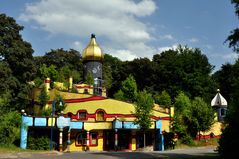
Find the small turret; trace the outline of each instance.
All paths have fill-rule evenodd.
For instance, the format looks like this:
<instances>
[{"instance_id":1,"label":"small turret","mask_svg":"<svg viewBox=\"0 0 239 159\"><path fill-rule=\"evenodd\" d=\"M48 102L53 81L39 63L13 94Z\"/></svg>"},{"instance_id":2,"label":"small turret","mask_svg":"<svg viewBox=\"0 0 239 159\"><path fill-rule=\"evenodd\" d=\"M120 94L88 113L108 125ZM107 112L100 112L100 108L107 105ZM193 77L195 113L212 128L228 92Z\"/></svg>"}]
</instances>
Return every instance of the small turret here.
<instances>
[{"instance_id":1,"label":"small turret","mask_svg":"<svg viewBox=\"0 0 239 159\"><path fill-rule=\"evenodd\" d=\"M218 89L217 88L217 93L214 98L213 98L211 102L211 106L215 109L217 113L217 118L219 122L224 121L224 117L226 116L227 106L227 102L225 98L220 94L220 90Z\"/></svg>"}]
</instances>

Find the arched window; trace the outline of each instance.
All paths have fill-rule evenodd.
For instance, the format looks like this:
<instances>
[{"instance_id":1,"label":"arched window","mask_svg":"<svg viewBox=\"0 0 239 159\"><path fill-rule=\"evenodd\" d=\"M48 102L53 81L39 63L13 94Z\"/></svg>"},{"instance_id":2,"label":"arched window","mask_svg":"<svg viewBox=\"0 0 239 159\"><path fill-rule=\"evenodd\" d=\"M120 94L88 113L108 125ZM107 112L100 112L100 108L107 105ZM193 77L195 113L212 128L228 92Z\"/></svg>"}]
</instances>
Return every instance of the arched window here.
<instances>
[{"instance_id":1,"label":"arched window","mask_svg":"<svg viewBox=\"0 0 239 159\"><path fill-rule=\"evenodd\" d=\"M99 121L104 121L104 112L100 110L100 111L97 112L96 116L96 120Z\"/></svg>"},{"instance_id":2,"label":"arched window","mask_svg":"<svg viewBox=\"0 0 239 159\"><path fill-rule=\"evenodd\" d=\"M91 132L90 135L90 146L97 146L98 144L98 133L95 132Z\"/></svg>"},{"instance_id":3,"label":"arched window","mask_svg":"<svg viewBox=\"0 0 239 159\"><path fill-rule=\"evenodd\" d=\"M76 144L77 146L81 146L86 145L87 141L86 143L87 139L87 135L86 132L81 132L77 134L76 139Z\"/></svg>"},{"instance_id":4,"label":"arched window","mask_svg":"<svg viewBox=\"0 0 239 159\"><path fill-rule=\"evenodd\" d=\"M86 111L79 111L78 114L78 119L81 120L86 120Z\"/></svg>"},{"instance_id":5,"label":"arched window","mask_svg":"<svg viewBox=\"0 0 239 159\"><path fill-rule=\"evenodd\" d=\"M225 117L226 115L226 110L223 108L221 108L220 112L222 117Z\"/></svg>"},{"instance_id":6,"label":"arched window","mask_svg":"<svg viewBox=\"0 0 239 159\"><path fill-rule=\"evenodd\" d=\"M72 113L67 113L67 117L72 118Z\"/></svg>"}]
</instances>

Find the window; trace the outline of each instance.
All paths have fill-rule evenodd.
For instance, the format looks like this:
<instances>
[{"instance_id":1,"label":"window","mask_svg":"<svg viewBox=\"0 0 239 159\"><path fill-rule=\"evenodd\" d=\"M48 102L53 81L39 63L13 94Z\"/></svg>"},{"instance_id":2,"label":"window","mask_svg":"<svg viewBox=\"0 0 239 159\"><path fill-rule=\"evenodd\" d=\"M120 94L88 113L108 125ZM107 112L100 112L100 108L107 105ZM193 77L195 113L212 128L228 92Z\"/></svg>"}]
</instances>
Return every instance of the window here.
<instances>
[{"instance_id":1,"label":"window","mask_svg":"<svg viewBox=\"0 0 239 159\"><path fill-rule=\"evenodd\" d=\"M97 140L98 142L98 134L94 132L93 132L91 133L90 134L90 145L93 146L97 146L98 144Z\"/></svg>"},{"instance_id":2,"label":"window","mask_svg":"<svg viewBox=\"0 0 239 159\"><path fill-rule=\"evenodd\" d=\"M72 118L72 113L67 113L67 117Z\"/></svg>"},{"instance_id":3,"label":"window","mask_svg":"<svg viewBox=\"0 0 239 159\"><path fill-rule=\"evenodd\" d=\"M78 119L81 120L86 120L86 111L81 111L83 112L78 112Z\"/></svg>"},{"instance_id":4,"label":"window","mask_svg":"<svg viewBox=\"0 0 239 159\"><path fill-rule=\"evenodd\" d=\"M104 112L102 111L98 111L96 115L96 120L99 121L104 121Z\"/></svg>"},{"instance_id":5,"label":"window","mask_svg":"<svg viewBox=\"0 0 239 159\"><path fill-rule=\"evenodd\" d=\"M82 132L78 134L76 138L76 144L77 146L81 146L86 145L87 141L86 143L87 139L87 135L86 132Z\"/></svg>"},{"instance_id":6,"label":"window","mask_svg":"<svg viewBox=\"0 0 239 159\"><path fill-rule=\"evenodd\" d=\"M223 108L221 108L221 116L224 117L226 116L226 110Z\"/></svg>"},{"instance_id":7,"label":"window","mask_svg":"<svg viewBox=\"0 0 239 159\"><path fill-rule=\"evenodd\" d=\"M84 89L84 94L89 94L89 93L88 89Z\"/></svg>"}]
</instances>

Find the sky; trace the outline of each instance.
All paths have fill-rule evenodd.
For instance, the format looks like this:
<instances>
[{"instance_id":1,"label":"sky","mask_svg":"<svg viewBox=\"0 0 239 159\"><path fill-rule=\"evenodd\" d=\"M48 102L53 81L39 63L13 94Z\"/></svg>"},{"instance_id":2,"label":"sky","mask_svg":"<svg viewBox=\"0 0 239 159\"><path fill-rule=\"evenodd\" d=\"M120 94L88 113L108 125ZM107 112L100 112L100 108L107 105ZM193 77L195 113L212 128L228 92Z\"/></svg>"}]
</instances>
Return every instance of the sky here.
<instances>
[{"instance_id":1,"label":"sky","mask_svg":"<svg viewBox=\"0 0 239 159\"><path fill-rule=\"evenodd\" d=\"M41 56L53 49L63 48L67 50L71 48L77 50L81 53L89 42L91 33L95 33L97 42L105 53L107 53L124 61L136 58L142 58L146 57L152 59L153 55L158 54L171 48L176 49L179 44L185 46L192 48L199 48L208 58L211 65L215 66L214 71L219 70L222 65L228 63L234 63L237 58L237 54L230 48L228 48L228 43L223 43L232 30L238 27L239 22L234 12L234 7L229 0L0 0L0 12L14 18L18 24L24 26L24 30L21 33L24 40L30 42L34 51L34 56Z\"/></svg>"}]
</instances>

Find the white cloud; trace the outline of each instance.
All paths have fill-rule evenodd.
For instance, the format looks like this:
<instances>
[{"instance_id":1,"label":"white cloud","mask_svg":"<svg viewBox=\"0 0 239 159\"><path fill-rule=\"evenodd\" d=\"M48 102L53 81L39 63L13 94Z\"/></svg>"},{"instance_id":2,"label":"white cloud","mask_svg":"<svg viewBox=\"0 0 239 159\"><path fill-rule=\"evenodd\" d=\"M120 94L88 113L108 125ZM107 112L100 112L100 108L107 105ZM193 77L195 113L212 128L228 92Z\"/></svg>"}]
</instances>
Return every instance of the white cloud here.
<instances>
[{"instance_id":1,"label":"white cloud","mask_svg":"<svg viewBox=\"0 0 239 159\"><path fill-rule=\"evenodd\" d=\"M35 22L44 30L53 34L63 34L88 38L91 33L94 33L98 36L104 37L113 46L117 46L119 51L122 50L128 50L131 52L129 56L133 55L136 56L153 55L153 51L150 46L147 45L147 42L154 38L150 34L151 26L140 21L137 17L149 16L157 9L154 0L142 0L137 2L130 0L115 0L113 1L107 0L42 0L35 3L30 3L26 5L25 10L20 16L20 20L28 22ZM169 35L168 38L172 38ZM140 50L141 47L144 50ZM147 51L149 52L142 52Z\"/></svg>"},{"instance_id":2,"label":"white cloud","mask_svg":"<svg viewBox=\"0 0 239 159\"><path fill-rule=\"evenodd\" d=\"M230 54L221 55L222 58L226 60L234 60L238 58L238 54L236 53L228 53Z\"/></svg>"},{"instance_id":3,"label":"white cloud","mask_svg":"<svg viewBox=\"0 0 239 159\"><path fill-rule=\"evenodd\" d=\"M169 34L162 36L161 39L173 40L175 38L170 34Z\"/></svg>"},{"instance_id":4,"label":"white cloud","mask_svg":"<svg viewBox=\"0 0 239 159\"><path fill-rule=\"evenodd\" d=\"M76 50L81 51L83 50L85 46L83 46L81 42L77 41L74 41L71 45L72 48Z\"/></svg>"},{"instance_id":5,"label":"white cloud","mask_svg":"<svg viewBox=\"0 0 239 159\"><path fill-rule=\"evenodd\" d=\"M192 38L188 40L192 43L196 43L199 42L199 39L195 38Z\"/></svg>"},{"instance_id":6,"label":"white cloud","mask_svg":"<svg viewBox=\"0 0 239 159\"><path fill-rule=\"evenodd\" d=\"M175 45L169 46L159 47L158 50L159 53L162 53L163 52L171 49L174 50L178 47L178 44L173 44Z\"/></svg>"},{"instance_id":7,"label":"white cloud","mask_svg":"<svg viewBox=\"0 0 239 159\"><path fill-rule=\"evenodd\" d=\"M132 52L128 50L115 50L113 54L114 56L119 58L120 59L124 61L128 60L129 61L134 59L138 57Z\"/></svg>"},{"instance_id":8,"label":"white cloud","mask_svg":"<svg viewBox=\"0 0 239 159\"><path fill-rule=\"evenodd\" d=\"M210 54L209 53L209 57L218 59L222 61L236 61L234 60L238 59L238 54L233 52L231 53L227 53L223 52L225 53Z\"/></svg>"}]
</instances>

